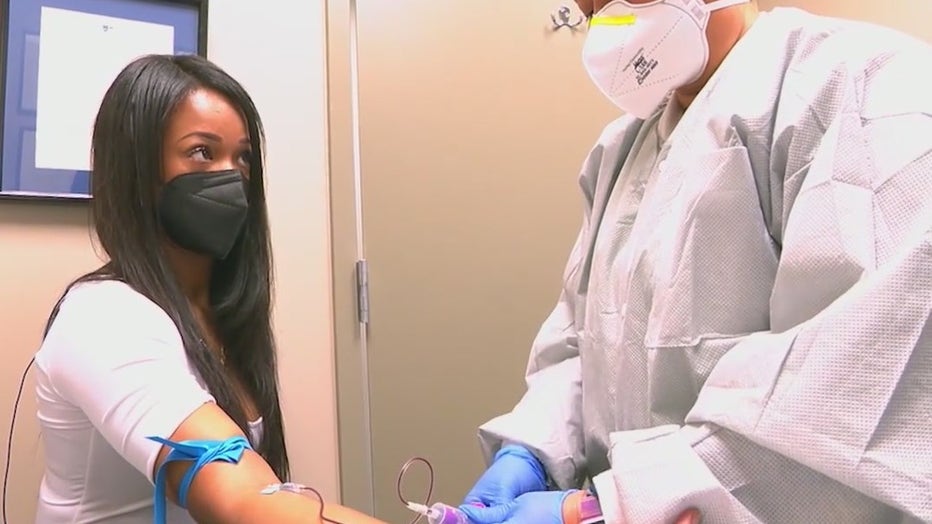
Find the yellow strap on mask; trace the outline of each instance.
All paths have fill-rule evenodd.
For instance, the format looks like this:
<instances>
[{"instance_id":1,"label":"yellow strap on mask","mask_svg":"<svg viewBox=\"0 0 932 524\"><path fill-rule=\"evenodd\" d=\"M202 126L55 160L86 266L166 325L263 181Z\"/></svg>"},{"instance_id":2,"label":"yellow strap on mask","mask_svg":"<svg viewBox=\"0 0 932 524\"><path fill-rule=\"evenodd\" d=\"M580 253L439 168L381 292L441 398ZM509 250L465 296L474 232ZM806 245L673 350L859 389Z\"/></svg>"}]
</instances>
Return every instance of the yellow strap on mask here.
<instances>
[{"instance_id":1,"label":"yellow strap on mask","mask_svg":"<svg viewBox=\"0 0 932 524\"><path fill-rule=\"evenodd\" d=\"M590 21L590 26L602 25L605 26L612 26L633 25L636 20L636 16L632 14L628 15L610 16L594 16Z\"/></svg>"}]
</instances>

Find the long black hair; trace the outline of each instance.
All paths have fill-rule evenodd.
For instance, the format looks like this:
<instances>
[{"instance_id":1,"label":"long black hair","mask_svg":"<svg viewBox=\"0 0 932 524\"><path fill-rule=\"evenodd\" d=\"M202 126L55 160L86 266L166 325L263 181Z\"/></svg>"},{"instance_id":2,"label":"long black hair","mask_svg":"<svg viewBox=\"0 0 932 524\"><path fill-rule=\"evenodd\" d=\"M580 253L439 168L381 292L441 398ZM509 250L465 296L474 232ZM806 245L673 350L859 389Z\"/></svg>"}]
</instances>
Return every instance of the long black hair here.
<instances>
[{"instance_id":1,"label":"long black hair","mask_svg":"<svg viewBox=\"0 0 932 524\"><path fill-rule=\"evenodd\" d=\"M275 341L271 327L272 260L263 178L263 127L256 107L243 87L215 64L197 55L148 55L135 60L121 71L104 96L94 125L92 142L91 211L98 241L110 260L103 266L73 282L111 279L122 281L160 306L170 316L180 333L189 359L222 409L248 435L248 418L219 358L209 348L162 248L162 235L157 216L158 191L162 184L163 139L167 124L176 107L195 89L208 89L223 95L242 114L247 126L252 154L248 184L249 211L244 230L229 256L214 265L210 285L210 303L220 339L224 345L227 364L243 379L263 418L263 438L257 449L283 482L290 477L278 389Z\"/></svg>"}]
</instances>

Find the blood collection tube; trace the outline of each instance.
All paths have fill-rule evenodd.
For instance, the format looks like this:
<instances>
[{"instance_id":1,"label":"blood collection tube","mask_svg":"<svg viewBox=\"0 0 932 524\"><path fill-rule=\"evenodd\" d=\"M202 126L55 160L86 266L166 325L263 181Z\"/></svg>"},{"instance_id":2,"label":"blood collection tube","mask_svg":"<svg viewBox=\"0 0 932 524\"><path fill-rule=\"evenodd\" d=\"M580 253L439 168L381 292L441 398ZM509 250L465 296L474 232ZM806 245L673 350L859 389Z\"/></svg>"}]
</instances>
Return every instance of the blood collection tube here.
<instances>
[{"instance_id":1,"label":"blood collection tube","mask_svg":"<svg viewBox=\"0 0 932 524\"><path fill-rule=\"evenodd\" d=\"M441 503L436 503L429 507L418 504L409 503L408 507L414 511L427 517L428 524L471 524L467 516L458 508Z\"/></svg>"}]
</instances>

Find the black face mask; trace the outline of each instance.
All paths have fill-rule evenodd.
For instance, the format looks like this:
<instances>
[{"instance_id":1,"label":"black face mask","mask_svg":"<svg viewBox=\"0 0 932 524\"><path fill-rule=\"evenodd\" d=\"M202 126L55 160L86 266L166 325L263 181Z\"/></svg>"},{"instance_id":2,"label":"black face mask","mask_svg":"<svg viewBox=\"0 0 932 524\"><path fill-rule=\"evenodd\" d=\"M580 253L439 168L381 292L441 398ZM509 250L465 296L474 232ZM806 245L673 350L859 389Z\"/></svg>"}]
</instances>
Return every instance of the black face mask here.
<instances>
[{"instance_id":1,"label":"black face mask","mask_svg":"<svg viewBox=\"0 0 932 524\"><path fill-rule=\"evenodd\" d=\"M162 188L158 206L159 221L167 234L180 247L221 260L227 257L242 232L248 212L248 204L245 179L238 170L182 174L173 179Z\"/></svg>"}]
</instances>

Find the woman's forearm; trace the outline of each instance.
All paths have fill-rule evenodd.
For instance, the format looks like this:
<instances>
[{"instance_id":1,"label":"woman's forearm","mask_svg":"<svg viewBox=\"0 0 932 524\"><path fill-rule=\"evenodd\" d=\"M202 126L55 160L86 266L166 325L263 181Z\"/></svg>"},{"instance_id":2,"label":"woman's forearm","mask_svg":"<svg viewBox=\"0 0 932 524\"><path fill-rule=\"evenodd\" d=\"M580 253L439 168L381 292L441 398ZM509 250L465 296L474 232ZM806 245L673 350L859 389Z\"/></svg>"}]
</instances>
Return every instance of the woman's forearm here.
<instances>
[{"instance_id":1,"label":"woman's forearm","mask_svg":"<svg viewBox=\"0 0 932 524\"><path fill-rule=\"evenodd\" d=\"M328 524L328 521L320 519L320 503L315 497L282 491L271 495L257 494L240 498L232 507L232 511L220 520L210 518L203 520L195 518L202 524L253 524L265 522L274 522L278 524ZM324 502L324 515L327 519L343 524L386 524L382 521L338 504Z\"/></svg>"},{"instance_id":2,"label":"woman's forearm","mask_svg":"<svg viewBox=\"0 0 932 524\"><path fill-rule=\"evenodd\" d=\"M324 510L325 518L345 524L387 524L380 520L347 507L333 504L326 504ZM314 524L318 523L315 519Z\"/></svg>"}]
</instances>

